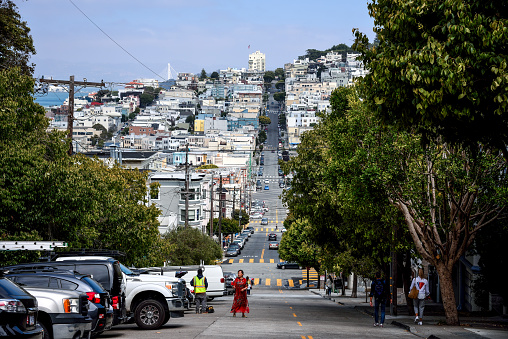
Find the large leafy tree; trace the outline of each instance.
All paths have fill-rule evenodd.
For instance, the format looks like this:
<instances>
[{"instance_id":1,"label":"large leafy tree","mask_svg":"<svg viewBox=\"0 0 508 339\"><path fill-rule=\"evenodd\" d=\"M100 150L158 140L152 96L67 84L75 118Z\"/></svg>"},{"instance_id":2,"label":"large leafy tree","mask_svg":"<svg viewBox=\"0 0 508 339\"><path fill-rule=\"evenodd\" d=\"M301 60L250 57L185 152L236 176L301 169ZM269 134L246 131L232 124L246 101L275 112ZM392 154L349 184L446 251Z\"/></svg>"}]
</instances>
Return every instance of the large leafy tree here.
<instances>
[{"instance_id":1,"label":"large leafy tree","mask_svg":"<svg viewBox=\"0 0 508 339\"><path fill-rule=\"evenodd\" d=\"M222 252L219 244L218 244L211 238L197 229L193 228L178 227L165 234L164 239L171 244L172 250L167 254L165 259L172 265L196 265L201 264L201 260L203 260L205 264L213 264L215 260L222 258Z\"/></svg>"},{"instance_id":2,"label":"large leafy tree","mask_svg":"<svg viewBox=\"0 0 508 339\"><path fill-rule=\"evenodd\" d=\"M353 47L361 53L360 57L369 73L360 81L365 102L383 121L396 125L404 129L415 128L427 137L443 135L444 141L459 142L475 147L477 140L505 151L504 157L508 159L508 117L506 113L508 106L508 79L507 66L508 44L508 10L506 0L479 0L465 1L457 0L437 1L425 0L407 1L375 0L368 5L370 14L375 20L375 31L379 40L379 46L371 47L365 34L355 30L356 39Z\"/></svg>"},{"instance_id":3,"label":"large leafy tree","mask_svg":"<svg viewBox=\"0 0 508 339\"><path fill-rule=\"evenodd\" d=\"M22 73L26 75L32 74L33 70L33 65L29 63L30 56L36 53L30 33L30 30L17 11L17 7L11 0L0 0L0 64L4 67L19 67Z\"/></svg>"}]
</instances>

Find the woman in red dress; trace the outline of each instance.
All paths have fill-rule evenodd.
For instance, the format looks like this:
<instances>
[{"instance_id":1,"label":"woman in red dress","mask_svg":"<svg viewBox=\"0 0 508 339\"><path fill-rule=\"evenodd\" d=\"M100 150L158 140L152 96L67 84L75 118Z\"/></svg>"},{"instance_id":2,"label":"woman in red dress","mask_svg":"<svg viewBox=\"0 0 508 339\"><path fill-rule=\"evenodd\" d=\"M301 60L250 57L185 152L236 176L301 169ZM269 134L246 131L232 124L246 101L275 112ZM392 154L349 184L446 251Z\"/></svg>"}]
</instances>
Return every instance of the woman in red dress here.
<instances>
[{"instance_id":1,"label":"woman in red dress","mask_svg":"<svg viewBox=\"0 0 508 339\"><path fill-rule=\"evenodd\" d=\"M247 297L248 281L243 277L244 273L243 270L239 270L237 277L231 284L235 290L234 297L234 301L231 309L231 313L233 313L233 317L237 317L236 316L237 311L242 313L242 317L246 317L244 313L249 313L249 309Z\"/></svg>"}]
</instances>

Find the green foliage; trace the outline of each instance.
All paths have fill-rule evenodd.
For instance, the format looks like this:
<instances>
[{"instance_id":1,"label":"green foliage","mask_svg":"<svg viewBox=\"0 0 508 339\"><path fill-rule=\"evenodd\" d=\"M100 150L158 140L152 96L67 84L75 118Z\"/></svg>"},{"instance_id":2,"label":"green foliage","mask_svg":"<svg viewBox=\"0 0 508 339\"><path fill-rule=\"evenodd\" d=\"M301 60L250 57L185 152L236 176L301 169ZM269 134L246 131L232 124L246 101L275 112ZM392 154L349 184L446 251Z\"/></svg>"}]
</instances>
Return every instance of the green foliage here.
<instances>
[{"instance_id":1,"label":"green foliage","mask_svg":"<svg viewBox=\"0 0 508 339\"><path fill-rule=\"evenodd\" d=\"M232 234L237 233L241 231L241 229L238 223L238 220L236 220L229 218L222 218L221 223L221 233L224 234ZM218 235L219 233L219 219L214 217L213 222L213 234ZM210 231L210 222L208 222L207 227L207 232L209 235Z\"/></svg>"},{"instance_id":2,"label":"green foliage","mask_svg":"<svg viewBox=\"0 0 508 339\"><path fill-rule=\"evenodd\" d=\"M276 83L275 87L280 90L286 89L285 88L285 82L284 80L280 80Z\"/></svg>"},{"instance_id":3,"label":"green foliage","mask_svg":"<svg viewBox=\"0 0 508 339\"><path fill-rule=\"evenodd\" d=\"M309 49L307 50L305 55L299 56L299 59L302 60L306 58L309 58L309 60L316 60L322 56L325 56L328 52L332 51L336 51L342 53L343 60L347 59L346 58L346 54L354 52L354 46L350 47L345 44L338 44L340 45L335 45L332 47L323 51L318 50L314 49Z\"/></svg>"},{"instance_id":4,"label":"green foliage","mask_svg":"<svg viewBox=\"0 0 508 339\"><path fill-rule=\"evenodd\" d=\"M215 79L219 79L219 73L216 71L215 71L211 73L210 78Z\"/></svg>"},{"instance_id":5,"label":"green foliage","mask_svg":"<svg viewBox=\"0 0 508 339\"><path fill-rule=\"evenodd\" d=\"M145 92L140 95L140 107L145 108L147 105L151 105L153 102L156 96L150 93Z\"/></svg>"},{"instance_id":6,"label":"green foliage","mask_svg":"<svg viewBox=\"0 0 508 339\"><path fill-rule=\"evenodd\" d=\"M271 124L271 120L268 116L260 115L259 118L259 123L262 125L267 125Z\"/></svg>"},{"instance_id":7,"label":"green foliage","mask_svg":"<svg viewBox=\"0 0 508 339\"><path fill-rule=\"evenodd\" d=\"M360 59L370 73L361 80L362 96L370 109L383 121L397 126L405 130L418 130L428 137L444 136L444 141L464 143L475 148L478 141L504 151L507 160L506 147L508 140L508 74L507 69L508 21L505 2L496 0L487 1L473 0L468 2L419 0L410 2L395 2L388 0L380 0L368 4L370 14L374 17L379 45L373 48L364 34L355 31L356 40L353 47L361 53Z\"/></svg>"},{"instance_id":8,"label":"green foliage","mask_svg":"<svg viewBox=\"0 0 508 339\"><path fill-rule=\"evenodd\" d=\"M0 0L0 69L18 67L22 74L29 75L33 73L34 64L28 64L31 55L36 53L30 31L25 21L21 21L21 17L18 12L17 7L11 0Z\"/></svg>"},{"instance_id":9,"label":"green foliage","mask_svg":"<svg viewBox=\"0 0 508 339\"><path fill-rule=\"evenodd\" d=\"M285 73L283 68L276 68L274 72L274 75L279 78L282 82L285 77Z\"/></svg>"},{"instance_id":10,"label":"green foliage","mask_svg":"<svg viewBox=\"0 0 508 339\"><path fill-rule=\"evenodd\" d=\"M269 83L275 79L275 75L273 71L266 71L263 76L264 80L265 83Z\"/></svg>"},{"instance_id":11,"label":"green foliage","mask_svg":"<svg viewBox=\"0 0 508 339\"><path fill-rule=\"evenodd\" d=\"M305 219L299 219L294 221L284 234L281 239L278 252L281 259L298 263L302 266L313 267L317 270L319 270L320 266L319 262L320 248L310 240L314 231L311 224Z\"/></svg>"},{"instance_id":12,"label":"green foliage","mask_svg":"<svg viewBox=\"0 0 508 339\"><path fill-rule=\"evenodd\" d=\"M262 130L258 133L258 138L257 138L260 144L264 143L266 141L267 137L266 131Z\"/></svg>"},{"instance_id":13,"label":"green foliage","mask_svg":"<svg viewBox=\"0 0 508 339\"><path fill-rule=\"evenodd\" d=\"M207 74L204 68L201 71L199 79L202 80L206 79L207 78Z\"/></svg>"},{"instance_id":14,"label":"green foliage","mask_svg":"<svg viewBox=\"0 0 508 339\"><path fill-rule=\"evenodd\" d=\"M211 238L197 229L189 227L178 227L165 234L162 238L170 244L171 252L164 258L172 265L199 265L202 259L205 264L213 264L214 261L222 258L222 252L220 246Z\"/></svg>"},{"instance_id":15,"label":"green foliage","mask_svg":"<svg viewBox=\"0 0 508 339\"><path fill-rule=\"evenodd\" d=\"M279 101L277 102L281 102L285 100L286 93L284 92L278 92L273 94L274 100Z\"/></svg>"},{"instance_id":16,"label":"green foliage","mask_svg":"<svg viewBox=\"0 0 508 339\"><path fill-rule=\"evenodd\" d=\"M250 221L250 217L248 213L244 210L241 210L241 219L240 224L243 226L247 225ZM238 223L240 212L240 210L239 209L235 209L233 213L233 220L237 222Z\"/></svg>"}]
</instances>

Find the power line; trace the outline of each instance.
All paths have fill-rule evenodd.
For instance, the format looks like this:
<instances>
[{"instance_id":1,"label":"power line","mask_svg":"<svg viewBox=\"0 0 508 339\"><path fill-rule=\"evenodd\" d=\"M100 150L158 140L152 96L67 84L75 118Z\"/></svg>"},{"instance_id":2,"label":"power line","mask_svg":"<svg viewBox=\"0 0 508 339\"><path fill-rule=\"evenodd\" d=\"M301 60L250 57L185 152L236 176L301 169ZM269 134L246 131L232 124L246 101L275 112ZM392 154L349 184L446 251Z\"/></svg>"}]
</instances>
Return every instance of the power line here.
<instances>
[{"instance_id":1,"label":"power line","mask_svg":"<svg viewBox=\"0 0 508 339\"><path fill-rule=\"evenodd\" d=\"M166 79L161 76L157 73L147 66L133 55L117 42L110 36L101 28L89 17L71 0L68 1L79 11L95 26L105 35L114 43L126 53L143 66L158 77L165 81Z\"/></svg>"}]
</instances>

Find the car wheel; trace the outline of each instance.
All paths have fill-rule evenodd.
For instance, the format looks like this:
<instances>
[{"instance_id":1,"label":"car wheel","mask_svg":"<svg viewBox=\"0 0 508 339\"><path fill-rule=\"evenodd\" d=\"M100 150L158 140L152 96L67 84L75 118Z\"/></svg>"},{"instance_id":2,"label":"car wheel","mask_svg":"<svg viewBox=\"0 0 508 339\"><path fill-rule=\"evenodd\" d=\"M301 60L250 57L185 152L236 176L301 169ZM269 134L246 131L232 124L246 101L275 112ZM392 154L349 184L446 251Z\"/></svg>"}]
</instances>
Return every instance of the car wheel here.
<instances>
[{"instance_id":1,"label":"car wheel","mask_svg":"<svg viewBox=\"0 0 508 339\"><path fill-rule=\"evenodd\" d=\"M283 269L286 269L286 267L284 266L280 267Z\"/></svg>"},{"instance_id":2,"label":"car wheel","mask_svg":"<svg viewBox=\"0 0 508 339\"><path fill-rule=\"evenodd\" d=\"M149 329L151 330L160 328L163 324L165 319L165 312L164 308L160 302L156 300L149 299L141 302L137 307L135 313L135 319L137 326L143 329Z\"/></svg>"}]
</instances>

